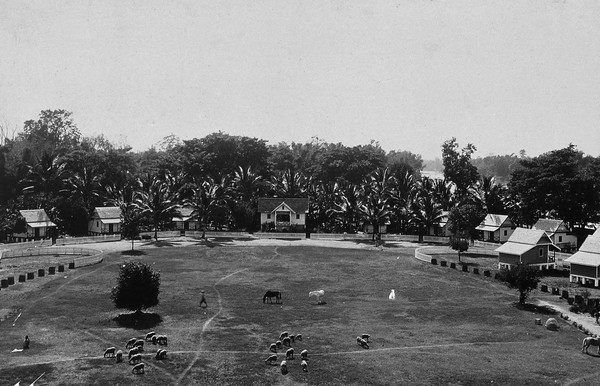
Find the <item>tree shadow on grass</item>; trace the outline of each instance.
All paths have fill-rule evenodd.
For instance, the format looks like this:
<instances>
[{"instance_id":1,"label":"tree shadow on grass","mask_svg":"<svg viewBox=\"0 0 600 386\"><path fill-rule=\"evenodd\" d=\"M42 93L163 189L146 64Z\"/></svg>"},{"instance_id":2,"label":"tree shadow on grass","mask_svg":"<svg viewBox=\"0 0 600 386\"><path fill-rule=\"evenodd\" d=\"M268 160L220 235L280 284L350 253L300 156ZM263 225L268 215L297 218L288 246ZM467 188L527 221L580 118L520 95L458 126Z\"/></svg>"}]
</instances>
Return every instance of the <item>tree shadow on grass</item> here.
<instances>
[{"instance_id":1,"label":"tree shadow on grass","mask_svg":"<svg viewBox=\"0 0 600 386\"><path fill-rule=\"evenodd\" d=\"M122 251L121 253L122 255L131 256L137 256L146 255L146 253L145 251L137 250L129 250L125 251Z\"/></svg>"},{"instance_id":2,"label":"tree shadow on grass","mask_svg":"<svg viewBox=\"0 0 600 386\"><path fill-rule=\"evenodd\" d=\"M516 302L512 305L516 308L523 311L527 311L540 314L549 315L554 315L558 312L551 307L547 306L542 306L529 303L521 304L517 302Z\"/></svg>"},{"instance_id":3,"label":"tree shadow on grass","mask_svg":"<svg viewBox=\"0 0 600 386\"><path fill-rule=\"evenodd\" d=\"M137 313L133 313L125 314L120 314L113 319L120 327L131 328L139 330L144 330L153 328L158 325L162 322L162 317L155 313L145 313L143 312Z\"/></svg>"}]
</instances>

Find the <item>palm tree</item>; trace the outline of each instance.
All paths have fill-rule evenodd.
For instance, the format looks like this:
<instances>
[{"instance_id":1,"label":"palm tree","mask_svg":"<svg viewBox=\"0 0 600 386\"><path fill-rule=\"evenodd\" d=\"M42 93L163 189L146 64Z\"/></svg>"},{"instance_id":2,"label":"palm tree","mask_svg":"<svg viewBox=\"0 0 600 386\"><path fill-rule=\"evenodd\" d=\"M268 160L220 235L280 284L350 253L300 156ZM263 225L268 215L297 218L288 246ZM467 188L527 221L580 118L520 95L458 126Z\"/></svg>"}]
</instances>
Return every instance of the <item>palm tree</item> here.
<instances>
[{"instance_id":1,"label":"palm tree","mask_svg":"<svg viewBox=\"0 0 600 386\"><path fill-rule=\"evenodd\" d=\"M443 216L442 207L437 201L433 187L432 181L428 178L423 178L416 191L416 195L410 206L411 215L411 221L419 230L419 241L422 242L424 234L428 233L429 230L440 222Z\"/></svg>"},{"instance_id":2,"label":"palm tree","mask_svg":"<svg viewBox=\"0 0 600 386\"><path fill-rule=\"evenodd\" d=\"M246 167L239 166L233 174L231 189L230 193L233 199L231 200L232 212L232 216L237 225L242 225L248 230L253 229L253 220L258 206L257 199L261 191L265 184L262 177L254 172L250 166Z\"/></svg>"},{"instance_id":3,"label":"palm tree","mask_svg":"<svg viewBox=\"0 0 600 386\"><path fill-rule=\"evenodd\" d=\"M66 164L55 154L44 152L35 166L28 166L28 176L20 183L24 185L23 192L26 194L38 194L41 198L38 206L45 209L50 210L48 206L52 197L56 195L62 188L67 174L65 169Z\"/></svg>"},{"instance_id":4,"label":"palm tree","mask_svg":"<svg viewBox=\"0 0 600 386\"><path fill-rule=\"evenodd\" d=\"M202 181L198 182L192 190L192 196L184 201L184 205L193 208L191 217L198 220L202 226L202 238L205 239L206 229L211 221L227 215L228 211L227 201L228 197L228 186L225 180L221 180L218 184L211 177L207 177Z\"/></svg>"},{"instance_id":5,"label":"palm tree","mask_svg":"<svg viewBox=\"0 0 600 386\"><path fill-rule=\"evenodd\" d=\"M505 207L505 203L508 193L508 189L504 186L500 184L497 184L494 177L490 177L482 176L480 180L473 186L469 188L469 195L472 202L481 206L489 213L500 214L504 214L508 211Z\"/></svg>"},{"instance_id":6,"label":"palm tree","mask_svg":"<svg viewBox=\"0 0 600 386\"><path fill-rule=\"evenodd\" d=\"M408 171L395 178L395 185L391 192L391 197L393 205L393 214L398 223L400 231L404 231L410 218L410 208L414 195L416 183L413 175Z\"/></svg>"},{"instance_id":7,"label":"palm tree","mask_svg":"<svg viewBox=\"0 0 600 386\"><path fill-rule=\"evenodd\" d=\"M158 229L165 223L171 221L173 217L177 215L177 212L180 206L178 202L178 193L174 192L168 181L169 179L164 180L154 176L144 181L139 180L140 190L136 191L136 196L133 203L133 207L142 215L150 215L155 233L155 240L158 240ZM144 189L144 183L148 184Z\"/></svg>"},{"instance_id":8,"label":"palm tree","mask_svg":"<svg viewBox=\"0 0 600 386\"><path fill-rule=\"evenodd\" d=\"M347 232L354 233L358 224L358 209L360 198L360 187L351 183L340 181L335 184L334 191L334 200L333 205L329 210L338 224L339 228Z\"/></svg>"},{"instance_id":9,"label":"palm tree","mask_svg":"<svg viewBox=\"0 0 600 386\"><path fill-rule=\"evenodd\" d=\"M287 171L276 173L271 180L273 190L278 197L300 197L305 196L308 185L310 181L301 173L288 168Z\"/></svg>"},{"instance_id":10,"label":"palm tree","mask_svg":"<svg viewBox=\"0 0 600 386\"><path fill-rule=\"evenodd\" d=\"M100 179L100 176L90 171L85 166L77 172L73 172L70 176L65 179L65 185L61 192L66 193L72 201L79 199L82 203L88 214L88 216L92 209L91 205L94 198L100 197L99 183Z\"/></svg>"},{"instance_id":11,"label":"palm tree","mask_svg":"<svg viewBox=\"0 0 600 386\"><path fill-rule=\"evenodd\" d=\"M387 169L379 169L375 171L363 181L361 192L361 200L358 207L358 211L363 220L373 226L373 241L380 238L380 225L386 222L390 218L392 206L391 193L395 179L391 176Z\"/></svg>"}]
</instances>

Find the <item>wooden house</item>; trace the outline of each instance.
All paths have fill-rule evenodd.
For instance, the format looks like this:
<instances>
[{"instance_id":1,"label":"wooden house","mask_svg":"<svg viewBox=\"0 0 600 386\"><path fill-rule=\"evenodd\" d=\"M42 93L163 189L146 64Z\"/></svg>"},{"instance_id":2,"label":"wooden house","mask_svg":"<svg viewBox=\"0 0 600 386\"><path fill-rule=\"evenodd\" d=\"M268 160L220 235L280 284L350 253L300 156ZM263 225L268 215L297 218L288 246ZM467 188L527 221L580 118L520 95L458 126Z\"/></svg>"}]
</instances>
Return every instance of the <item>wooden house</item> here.
<instances>
[{"instance_id":1,"label":"wooden house","mask_svg":"<svg viewBox=\"0 0 600 386\"><path fill-rule=\"evenodd\" d=\"M531 229L520 228L516 228L506 242L494 250L499 253L498 264L499 269L506 268L520 264L525 264L535 266L541 269L551 269L556 267L555 257L550 253L550 249L555 247L548 236L544 231Z\"/></svg>"},{"instance_id":2,"label":"wooden house","mask_svg":"<svg viewBox=\"0 0 600 386\"><path fill-rule=\"evenodd\" d=\"M570 265L570 273L569 277L571 282L599 286L600 284L600 232L596 231L593 235L588 236L577 252L564 261Z\"/></svg>"},{"instance_id":3,"label":"wooden house","mask_svg":"<svg viewBox=\"0 0 600 386\"><path fill-rule=\"evenodd\" d=\"M308 198L258 198L258 210L260 214L261 231L304 232L306 228L306 221L309 208L309 202Z\"/></svg>"},{"instance_id":4,"label":"wooden house","mask_svg":"<svg viewBox=\"0 0 600 386\"><path fill-rule=\"evenodd\" d=\"M498 242L502 243L508 241L515 228L514 225L507 215L487 214L483 221L475 229L479 231L481 240L491 242Z\"/></svg>"},{"instance_id":5,"label":"wooden house","mask_svg":"<svg viewBox=\"0 0 600 386\"><path fill-rule=\"evenodd\" d=\"M14 241L19 242L52 238L56 233L56 225L49 218L44 209L35 209L31 210L20 210L19 212L26 223L26 231L23 233L15 233L11 235L11 240Z\"/></svg>"},{"instance_id":6,"label":"wooden house","mask_svg":"<svg viewBox=\"0 0 600 386\"><path fill-rule=\"evenodd\" d=\"M577 236L569 232L563 220L541 218L533 225L533 229L544 230L553 243L563 251L568 252L577 249Z\"/></svg>"},{"instance_id":7,"label":"wooden house","mask_svg":"<svg viewBox=\"0 0 600 386\"><path fill-rule=\"evenodd\" d=\"M450 231L448 229L448 217L449 211L442 211L442 215L440 219L439 223L433 226L428 229L428 235L431 236L437 236L446 237L451 235Z\"/></svg>"},{"instance_id":8,"label":"wooden house","mask_svg":"<svg viewBox=\"0 0 600 386\"><path fill-rule=\"evenodd\" d=\"M189 230L200 230L200 225L198 219L192 219L193 208L185 206L178 209L179 215L172 218L173 223L174 222L176 230L184 231Z\"/></svg>"},{"instance_id":9,"label":"wooden house","mask_svg":"<svg viewBox=\"0 0 600 386\"><path fill-rule=\"evenodd\" d=\"M122 219L121 216L121 209L118 207L96 207L88 223L88 234L96 236L98 235L113 234L117 234L121 232Z\"/></svg>"}]
</instances>

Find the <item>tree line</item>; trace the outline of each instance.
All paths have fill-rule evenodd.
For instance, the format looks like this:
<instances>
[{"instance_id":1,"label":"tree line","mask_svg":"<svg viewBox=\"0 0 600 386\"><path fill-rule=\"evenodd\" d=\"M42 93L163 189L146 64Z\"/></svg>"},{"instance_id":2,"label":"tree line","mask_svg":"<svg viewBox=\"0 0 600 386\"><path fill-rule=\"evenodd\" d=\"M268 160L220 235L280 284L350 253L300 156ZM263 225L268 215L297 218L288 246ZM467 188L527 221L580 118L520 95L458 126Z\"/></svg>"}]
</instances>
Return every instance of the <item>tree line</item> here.
<instances>
[{"instance_id":1,"label":"tree line","mask_svg":"<svg viewBox=\"0 0 600 386\"><path fill-rule=\"evenodd\" d=\"M115 145L102 136L83 138L69 110L43 110L38 118L26 121L21 132L0 142L0 236L2 240L20 227L18 210L44 208L63 234L86 235L88 219L96 206L117 206L121 208L125 225L159 230L168 227L180 206L189 206L205 231L209 227L253 231L258 230L257 203L259 197L308 197L310 202L309 229L318 232L358 232L366 224L372 225L376 234L381 224L387 224L388 231L423 235L430 233L447 212L455 232L465 238L474 236L474 228L487 213L508 214L518 225L531 226L539 217L558 217L575 227L598 221L600 214L600 158L583 155L573 145L532 158L522 155L515 161L514 156L499 157L495 165L510 164L508 184L496 179L472 160L476 147L470 143L462 149L453 137L442 144L443 180L421 177L424 164L420 155L404 150L386 152L375 142L351 147L314 138L306 143L280 143L271 145L262 139L230 135L220 132L184 141L172 136L166 137L160 145L141 152L132 152L129 146Z\"/></svg>"}]
</instances>

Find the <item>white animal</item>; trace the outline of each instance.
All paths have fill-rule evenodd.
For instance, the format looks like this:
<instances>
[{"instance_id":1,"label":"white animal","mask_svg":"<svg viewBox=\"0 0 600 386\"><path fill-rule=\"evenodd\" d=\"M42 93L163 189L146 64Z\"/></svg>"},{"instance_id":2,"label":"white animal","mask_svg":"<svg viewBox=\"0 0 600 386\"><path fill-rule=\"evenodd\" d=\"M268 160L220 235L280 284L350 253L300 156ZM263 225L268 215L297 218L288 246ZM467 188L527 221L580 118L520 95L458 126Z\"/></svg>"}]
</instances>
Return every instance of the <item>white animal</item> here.
<instances>
[{"instance_id":1,"label":"white animal","mask_svg":"<svg viewBox=\"0 0 600 386\"><path fill-rule=\"evenodd\" d=\"M295 349L291 348L286 351L286 359L294 359L294 350Z\"/></svg>"},{"instance_id":2,"label":"white animal","mask_svg":"<svg viewBox=\"0 0 600 386\"><path fill-rule=\"evenodd\" d=\"M137 340L136 338L131 338L131 340L130 338L126 344L125 348L129 349L130 348L134 347L135 344Z\"/></svg>"},{"instance_id":3,"label":"white animal","mask_svg":"<svg viewBox=\"0 0 600 386\"><path fill-rule=\"evenodd\" d=\"M395 300L396 298L395 291L396 290L392 289L389 295L389 300Z\"/></svg>"},{"instance_id":4,"label":"white animal","mask_svg":"<svg viewBox=\"0 0 600 386\"><path fill-rule=\"evenodd\" d=\"M322 297L323 297L325 293L324 290L316 290L318 291L313 291L309 292L309 298L312 297L316 297L317 301L317 304L322 304L321 296Z\"/></svg>"},{"instance_id":5,"label":"white animal","mask_svg":"<svg viewBox=\"0 0 600 386\"><path fill-rule=\"evenodd\" d=\"M266 360L265 358L265 363L271 364L275 364L277 361L277 355L273 354L274 355L270 355Z\"/></svg>"},{"instance_id":6,"label":"white animal","mask_svg":"<svg viewBox=\"0 0 600 386\"><path fill-rule=\"evenodd\" d=\"M132 364L136 364L141 362L142 361L142 357L141 354L136 354L129 358L129 363Z\"/></svg>"},{"instance_id":7,"label":"white animal","mask_svg":"<svg viewBox=\"0 0 600 386\"><path fill-rule=\"evenodd\" d=\"M146 342L147 341L151 341L153 336L157 334L153 331L148 333L147 333L145 337Z\"/></svg>"},{"instance_id":8,"label":"white animal","mask_svg":"<svg viewBox=\"0 0 600 386\"><path fill-rule=\"evenodd\" d=\"M277 353L277 345L274 343L270 345L269 350L272 352Z\"/></svg>"},{"instance_id":9,"label":"white animal","mask_svg":"<svg viewBox=\"0 0 600 386\"><path fill-rule=\"evenodd\" d=\"M144 366L145 368L145 364L143 363L138 363L140 364L136 364L132 369L132 373L137 374L143 374L145 371Z\"/></svg>"},{"instance_id":10,"label":"white animal","mask_svg":"<svg viewBox=\"0 0 600 386\"><path fill-rule=\"evenodd\" d=\"M600 356L600 338L594 337L587 337L583 339L582 346L582 352L583 352L587 353L588 351L589 346L598 346L598 353Z\"/></svg>"},{"instance_id":11,"label":"white animal","mask_svg":"<svg viewBox=\"0 0 600 386\"><path fill-rule=\"evenodd\" d=\"M308 364L306 360L302 360L301 362L301 366L304 372L307 372L308 370Z\"/></svg>"},{"instance_id":12,"label":"white animal","mask_svg":"<svg viewBox=\"0 0 600 386\"><path fill-rule=\"evenodd\" d=\"M300 354L302 359L305 360L306 360L308 355L308 351L306 349L302 351L301 352Z\"/></svg>"},{"instance_id":13,"label":"white animal","mask_svg":"<svg viewBox=\"0 0 600 386\"><path fill-rule=\"evenodd\" d=\"M114 347L110 347L105 350L104 355L105 359L107 357L115 357L116 348Z\"/></svg>"}]
</instances>

